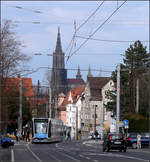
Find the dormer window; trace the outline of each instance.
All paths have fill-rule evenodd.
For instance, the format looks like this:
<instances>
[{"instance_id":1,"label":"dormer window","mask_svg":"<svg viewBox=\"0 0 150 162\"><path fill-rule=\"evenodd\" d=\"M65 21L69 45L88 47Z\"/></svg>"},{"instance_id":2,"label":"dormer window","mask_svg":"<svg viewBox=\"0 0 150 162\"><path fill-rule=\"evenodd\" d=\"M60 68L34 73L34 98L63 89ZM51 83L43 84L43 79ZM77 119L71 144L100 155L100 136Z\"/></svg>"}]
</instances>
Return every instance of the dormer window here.
<instances>
[{"instance_id":1,"label":"dormer window","mask_svg":"<svg viewBox=\"0 0 150 162\"><path fill-rule=\"evenodd\" d=\"M113 82L111 80L110 85L111 86L113 86Z\"/></svg>"}]
</instances>

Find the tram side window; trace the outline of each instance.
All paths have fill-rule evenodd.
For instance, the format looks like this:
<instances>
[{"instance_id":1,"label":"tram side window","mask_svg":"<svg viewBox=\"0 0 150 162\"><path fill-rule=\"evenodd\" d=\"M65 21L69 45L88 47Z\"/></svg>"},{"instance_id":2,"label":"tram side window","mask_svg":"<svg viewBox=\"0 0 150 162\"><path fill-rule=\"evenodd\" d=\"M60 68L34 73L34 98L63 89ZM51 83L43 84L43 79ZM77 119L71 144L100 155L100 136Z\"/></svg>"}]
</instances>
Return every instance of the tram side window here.
<instances>
[{"instance_id":1,"label":"tram side window","mask_svg":"<svg viewBox=\"0 0 150 162\"><path fill-rule=\"evenodd\" d=\"M56 126L55 121L52 121L51 124L51 136L56 137Z\"/></svg>"}]
</instances>

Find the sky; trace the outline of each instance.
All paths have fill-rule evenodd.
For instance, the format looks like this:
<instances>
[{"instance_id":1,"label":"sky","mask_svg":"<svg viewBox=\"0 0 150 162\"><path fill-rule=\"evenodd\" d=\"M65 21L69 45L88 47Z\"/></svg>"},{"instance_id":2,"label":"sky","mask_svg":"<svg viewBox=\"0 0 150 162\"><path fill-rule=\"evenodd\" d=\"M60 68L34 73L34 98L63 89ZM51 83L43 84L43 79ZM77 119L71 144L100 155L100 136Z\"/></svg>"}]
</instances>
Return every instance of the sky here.
<instances>
[{"instance_id":1,"label":"sky","mask_svg":"<svg viewBox=\"0 0 150 162\"><path fill-rule=\"evenodd\" d=\"M148 1L128 1L113 14L111 18L106 21L107 19L124 1L106 1L98 8L103 1L1 1L1 21L5 19L12 20L17 26L15 29L18 39L23 42L25 46L21 51L32 58L30 61L24 65L26 69L33 71L24 77L31 77L34 85L37 85L38 79L42 85L46 85L46 72L48 68L52 68L52 56L48 56L47 54L52 54L55 50L57 37L58 27L60 27L62 49L65 54L65 68L68 69L68 78L75 78L78 66L80 67L82 78L86 81L89 66L90 66L93 76L111 76L111 72L116 69L117 64L122 63L123 55L129 46L138 40L142 41L143 45L147 47L148 52L149 50L149 8ZM76 29L87 20L87 19L97 8L97 11L77 32L73 42L74 42L72 50L69 44L75 32L74 19L76 22ZM95 33L91 38L99 40L96 40L89 39L80 49L81 44L86 40L80 37L86 38ZM68 54L72 55L67 61ZM126 42L113 42L115 41L128 41ZM38 53L43 55L34 55ZM110 41L103 41L108 40Z\"/></svg>"}]
</instances>

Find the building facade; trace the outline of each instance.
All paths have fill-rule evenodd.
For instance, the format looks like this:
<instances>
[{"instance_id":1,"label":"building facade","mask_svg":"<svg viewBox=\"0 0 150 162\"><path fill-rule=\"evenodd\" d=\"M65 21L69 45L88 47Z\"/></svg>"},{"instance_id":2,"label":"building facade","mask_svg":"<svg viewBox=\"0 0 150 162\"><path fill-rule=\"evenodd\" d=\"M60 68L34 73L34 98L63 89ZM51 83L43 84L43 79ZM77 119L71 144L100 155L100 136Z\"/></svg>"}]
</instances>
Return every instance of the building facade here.
<instances>
[{"instance_id":1,"label":"building facade","mask_svg":"<svg viewBox=\"0 0 150 162\"><path fill-rule=\"evenodd\" d=\"M114 84L112 80L110 78L106 77L87 77L87 81L84 93L82 97L82 118L81 117L82 133L85 135L83 136L88 136L90 131L94 131L99 128L103 129L104 128L104 124L106 111L105 103L106 105L108 101L111 101L106 97L105 93L110 90L113 90L114 88Z\"/></svg>"}]
</instances>

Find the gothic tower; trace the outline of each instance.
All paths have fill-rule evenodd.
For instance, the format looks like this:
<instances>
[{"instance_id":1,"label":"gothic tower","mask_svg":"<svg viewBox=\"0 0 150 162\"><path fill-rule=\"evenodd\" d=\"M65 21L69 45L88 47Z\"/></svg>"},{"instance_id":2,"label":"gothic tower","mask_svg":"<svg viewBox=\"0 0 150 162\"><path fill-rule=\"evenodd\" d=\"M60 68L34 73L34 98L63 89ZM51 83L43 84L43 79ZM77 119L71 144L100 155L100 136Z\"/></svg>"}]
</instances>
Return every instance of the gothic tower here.
<instances>
[{"instance_id":1,"label":"gothic tower","mask_svg":"<svg viewBox=\"0 0 150 162\"><path fill-rule=\"evenodd\" d=\"M93 74L92 76L90 65L89 66L88 73L87 77L93 77Z\"/></svg>"},{"instance_id":2,"label":"gothic tower","mask_svg":"<svg viewBox=\"0 0 150 162\"><path fill-rule=\"evenodd\" d=\"M76 79L81 79L82 78L80 72L80 67L78 65L78 71L77 72Z\"/></svg>"},{"instance_id":3,"label":"gothic tower","mask_svg":"<svg viewBox=\"0 0 150 162\"><path fill-rule=\"evenodd\" d=\"M56 46L55 52L53 54L53 64L52 68L51 85L52 93L52 97L57 97L59 93L62 93L62 91L65 95L67 91L67 70L65 69L64 58L64 54L62 50L61 43L60 32L60 28L58 28L58 30Z\"/></svg>"}]
</instances>

